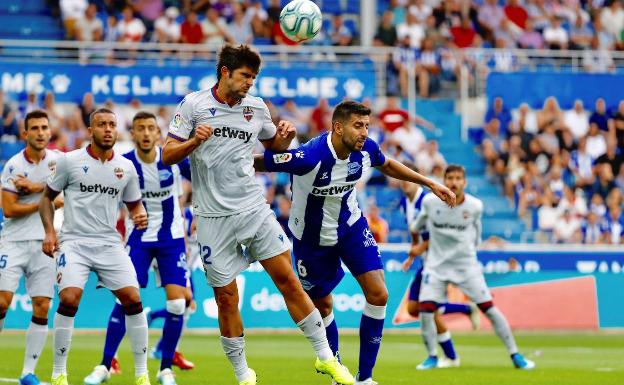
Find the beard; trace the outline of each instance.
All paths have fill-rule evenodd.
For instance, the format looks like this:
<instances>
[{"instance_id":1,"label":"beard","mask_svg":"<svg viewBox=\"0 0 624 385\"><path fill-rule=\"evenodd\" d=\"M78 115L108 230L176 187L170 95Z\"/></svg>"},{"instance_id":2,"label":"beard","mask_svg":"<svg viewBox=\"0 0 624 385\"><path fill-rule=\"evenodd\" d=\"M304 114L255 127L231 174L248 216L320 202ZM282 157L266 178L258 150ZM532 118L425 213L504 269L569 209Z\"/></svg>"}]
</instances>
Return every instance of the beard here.
<instances>
[{"instance_id":1,"label":"beard","mask_svg":"<svg viewBox=\"0 0 624 385\"><path fill-rule=\"evenodd\" d=\"M94 135L93 135L92 139L95 145L101 149L107 151L105 150L109 150L113 148L115 143L115 140L113 140L111 144L106 144Z\"/></svg>"}]
</instances>

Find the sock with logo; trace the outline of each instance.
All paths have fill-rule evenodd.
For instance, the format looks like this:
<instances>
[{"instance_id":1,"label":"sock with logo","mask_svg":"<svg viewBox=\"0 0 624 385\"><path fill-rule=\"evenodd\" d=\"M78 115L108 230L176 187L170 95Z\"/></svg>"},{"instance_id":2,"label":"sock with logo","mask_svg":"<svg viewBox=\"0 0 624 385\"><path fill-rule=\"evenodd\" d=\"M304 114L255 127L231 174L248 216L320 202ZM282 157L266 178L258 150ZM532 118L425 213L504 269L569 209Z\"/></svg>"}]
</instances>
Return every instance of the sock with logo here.
<instances>
[{"instance_id":1,"label":"sock with logo","mask_svg":"<svg viewBox=\"0 0 624 385\"><path fill-rule=\"evenodd\" d=\"M333 311L329 315L323 318L323 322L325 327L326 335L328 342L334 356L336 356L340 361L339 352L339 337L337 325L334 316Z\"/></svg>"},{"instance_id":2,"label":"sock with logo","mask_svg":"<svg viewBox=\"0 0 624 385\"><path fill-rule=\"evenodd\" d=\"M23 365L22 376L30 373L34 374L37 363L46 341L48 332L48 322L47 318L41 318L33 316L26 333L26 345L24 363Z\"/></svg>"},{"instance_id":3,"label":"sock with logo","mask_svg":"<svg viewBox=\"0 0 624 385\"><path fill-rule=\"evenodd\" d=\"M297 326L303 331L304 335L311 344L315 351L318 358L322 361L326 361L333 358L333 354L328 342L324 325L320 312L315 308L312 312L302 320L297 323Z\"/></svg>"},{"instance_id":4,"label":"sock with logo","mask_svg":"<svg viewBox=\"0 0 624 385\"><path fill-rule=\"evenodd\" d=\"M442 349L446 357L454 361L457 357L451 337L449 330L445 332L437 335L438 342Z\"/></svg>"},{"instance_id":5,"label":"sock with logo","mask_svg":"<svg viewBox=\"0 0 624 385\"><path fill-rule=\"evenodd\" d=\"M77 311L77 307L75 307L61 303L58 308L53 321L54 325L53 341L54 351L54 358L52 378L55 378L62 374L67 374L67 359L71 345L71 341L73 332L75 315Z\"/></svg>"},{"instance_id":6,"label":"sock with logo","mask_svg":"<svg viewBox=\"0 0 624 385\"><path fill-rule=\"evenodd\" d=\"M465 304L455 303L445 303L438 308L438 313L443 314L448 314L459 313L469 315L471 314L471 307Z\"/></svg>"},{"instance_id":7,"label":"sock with logo","mask_svg":"<svg viewBox=\"0 0 624 385\"><path fill-rule=\"evenodd\" d=\"M360 325L360 343L359 366L357 380L365 380L372 377L372 372L375 365L382 338L383 328L386 312L386 306L378 306L370 304L367 302L364 309Z\"/></svg>"},{"instance_id":8,"label":"sock with logo","mask_svg":"<svg viewBox=\"0 0 624 385\"><path fill-rule=\"evenodd\" d=\"M185 299L167 300L168 317L165 320L162 337L162 349L161 370L171 368L176 347L180 338L184 322L185 303Z\"/></svg>"},{"instance_id":9,"label":"sock with logo","mask_svg":"<svg viewBox=\"0 0 624 385\"><path fill-rule=\"evenodd\" d=\"M114 357L126 332L125 317L123 307L116 302L109 318L105 340L103 358L101 364L105 366L110 370L112 363Z\"/></svg>"},{"instance_id":10,"label":"sock with logo","mask_svg":"<svg viewBox=\"0 0 624 385\"><path fill-rule=\"evenodd\" d=\"M220 338L223 349L227 357L232 365L238 382L246 380L249 370L246 359L245 350L245 344L244 335L237 337L227 337L221 336Z\"/></svg>"},{"instance_id":11,"label":"sock with logo","mask_svg":"<svg viewBox=\"0 0 624 385\"><path fill-rule=\"evenodd\" d=\"M140 302L124 306L125 322L127 331L130 341L135 363L135 376L140 376L147 373L147 358L148 336L148 330L147 321L141 302Z\"/></svg>"}]
</instances>

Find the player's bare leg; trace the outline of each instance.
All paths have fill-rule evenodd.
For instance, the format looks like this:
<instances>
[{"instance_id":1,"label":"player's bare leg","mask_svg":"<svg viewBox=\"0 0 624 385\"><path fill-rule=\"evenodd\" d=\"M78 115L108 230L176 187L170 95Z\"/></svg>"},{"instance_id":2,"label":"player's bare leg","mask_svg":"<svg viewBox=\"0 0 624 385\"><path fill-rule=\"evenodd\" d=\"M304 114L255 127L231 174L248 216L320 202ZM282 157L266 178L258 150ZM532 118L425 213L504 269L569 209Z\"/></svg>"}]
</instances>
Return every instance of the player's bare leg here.
<instances>
[{"instance_id":1,"label":"player's bare leg","mask_svg":"<svg viewBox=\"0 0 624 385\"><path fill-rule=\"evenodd\" d=\"M377 384L372 379L372 372L375 365L381 342L388 298L388 292L385 284L385 280L383 270L378 269L361 274L355 277L362 289L366 299L366 303L361 320L360 329L360 343L359 366L358 374L356 380L356 384Z\"/></svg>"},{"instance_id":2,"label":"player's bare leg","mask_svg":"<svg viewBox=\"0 0 624 385\"><path fill-rule=\"evenodd\" d=\"M135 363L135 376L137 380L147 378L147 359L148 331L147 320L142 306L141 299L138 288L129 286L113 292L121 304L124 310L126 330L130 340Z\"/></svg>"},{"instance_id":3,"label":"player's bare leg","mask_svg":"<svg viewBox=\"0 0 624 385\"><path fill-rule=\"evenodd\" d=\"M8 309L11 303L12 303L13 293L9 291L0 291L0 332L3 330L4 322Z\"/></svg>"}]
</instances>

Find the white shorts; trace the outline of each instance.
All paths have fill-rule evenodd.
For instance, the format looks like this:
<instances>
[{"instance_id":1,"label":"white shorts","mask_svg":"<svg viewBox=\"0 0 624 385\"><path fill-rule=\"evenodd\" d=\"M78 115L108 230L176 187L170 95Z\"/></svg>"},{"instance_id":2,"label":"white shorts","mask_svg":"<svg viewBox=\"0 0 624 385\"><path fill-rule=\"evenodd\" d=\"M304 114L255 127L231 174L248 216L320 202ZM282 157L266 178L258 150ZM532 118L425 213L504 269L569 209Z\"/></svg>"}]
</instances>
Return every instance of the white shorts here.
<instances>
[{"instance_id":1,"label":"white shorts","mask_svg":"<svg viewBox=\"0 0 624 385\"><path fill-rule=\"evenodd\" d=\"M55 266L54 259L49 257L42 252L42 241L38 240L31 241L2 241L0 244L0 291L7 291L13 293L17 290L21 276L25 276L27 293L31 297L45 297L52 298L54 294Z\"/></svg>"},{"instance_id":2,"label":"white shorts","mask_svg":"<svg viewBox=\"0 0 624 385\"><path fill-rule=\"evenodd\" d=\"M291 245L285 233L268 205L263 205L251 211L225 217L197 217L197 237L200 250L200 254L208 282L212 287L223 287L230 283L253 262L268 259L278 255L290 249Z\"/></svg>"},{"instance_id":3,"label":"white shorts","mask_svg":"<svg viewBox=\"0 0 624 385\"><path fill-rule=\"evenodd\" d=\"M456 281L443 280L425 269L423 275L420 292L419 302L424 302L426 301L435 302L439 304L447 302L447 288L449 283L454 284L475 303L479 304L491 301L492 297L483 275L481 272L468 274L464 280Z\"/></svg>"},{"instance_id":4,"label":"white shorts","mask_svg":"<svg viewBox=\"0 0 624 385\"><path fill-rule=\"evenodd\" d=\"M60 252L56 258L56 277L59 292L65 288L70 287L84 288L91 271L95 272L98 277L98 286L105 287L113 291L126 287L134 287L139 288L135 269L128 254L122 245L106 245L72 241L63 243Z\"/></svg>"}]
</instances>

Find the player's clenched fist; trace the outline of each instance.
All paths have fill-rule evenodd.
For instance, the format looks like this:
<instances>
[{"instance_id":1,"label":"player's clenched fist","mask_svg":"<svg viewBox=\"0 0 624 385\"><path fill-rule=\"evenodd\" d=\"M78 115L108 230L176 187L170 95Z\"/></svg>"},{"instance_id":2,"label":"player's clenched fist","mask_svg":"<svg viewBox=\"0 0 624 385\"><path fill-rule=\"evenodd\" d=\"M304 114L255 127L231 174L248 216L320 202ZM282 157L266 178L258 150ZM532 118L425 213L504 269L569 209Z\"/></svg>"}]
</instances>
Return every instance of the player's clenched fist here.
<instances>
[{"instance_id":1,"label":"player's clenched fist","mask_svg":"<svg viewBox=\"0 0 624 385\"><path fill-rule=\"evenodd\" d=\"M141 230L146 228L148 224L148 217L147 213L144 211L133 215L132 217L133 223L135 227L137 230Z\"/></svg>"},{"instance_id":2,"label":"player's clenched fist","mask_svg":"<svg viewBox=\"0 0 624 385\"><path fill-rule=\"evenodd\" d=\"M42 244L42 252L52 258L54 258L54 254L59 248L59 243L55 232L50 232L52 233L46 233L45 237Z\"/></svg>"},{"instance_id":3,"label":"player's clenched fist","mask_svg":"<svg viewBox=\"0 0 624 385\"><path fill-rule=\"evenodd\" d=\"M207 125L198 125L195 129L195 134L193 138L193 139L196 143L198 146L205 142L210 136L212 136L213 131L212 127L211 127Z\"/></svg>"},{"instance_id":4,"label":"player's clenched fist","mask_svg":"<svg viewBox=\"0 0 624 385\"><path fill-rule=\"evenodd\" d=\"M278 123L277 130L277 134L281 137L285 139L291 139L295 137L296 133L296 128L292 122L283 120Z\"/></svg>"}]
</instances>

